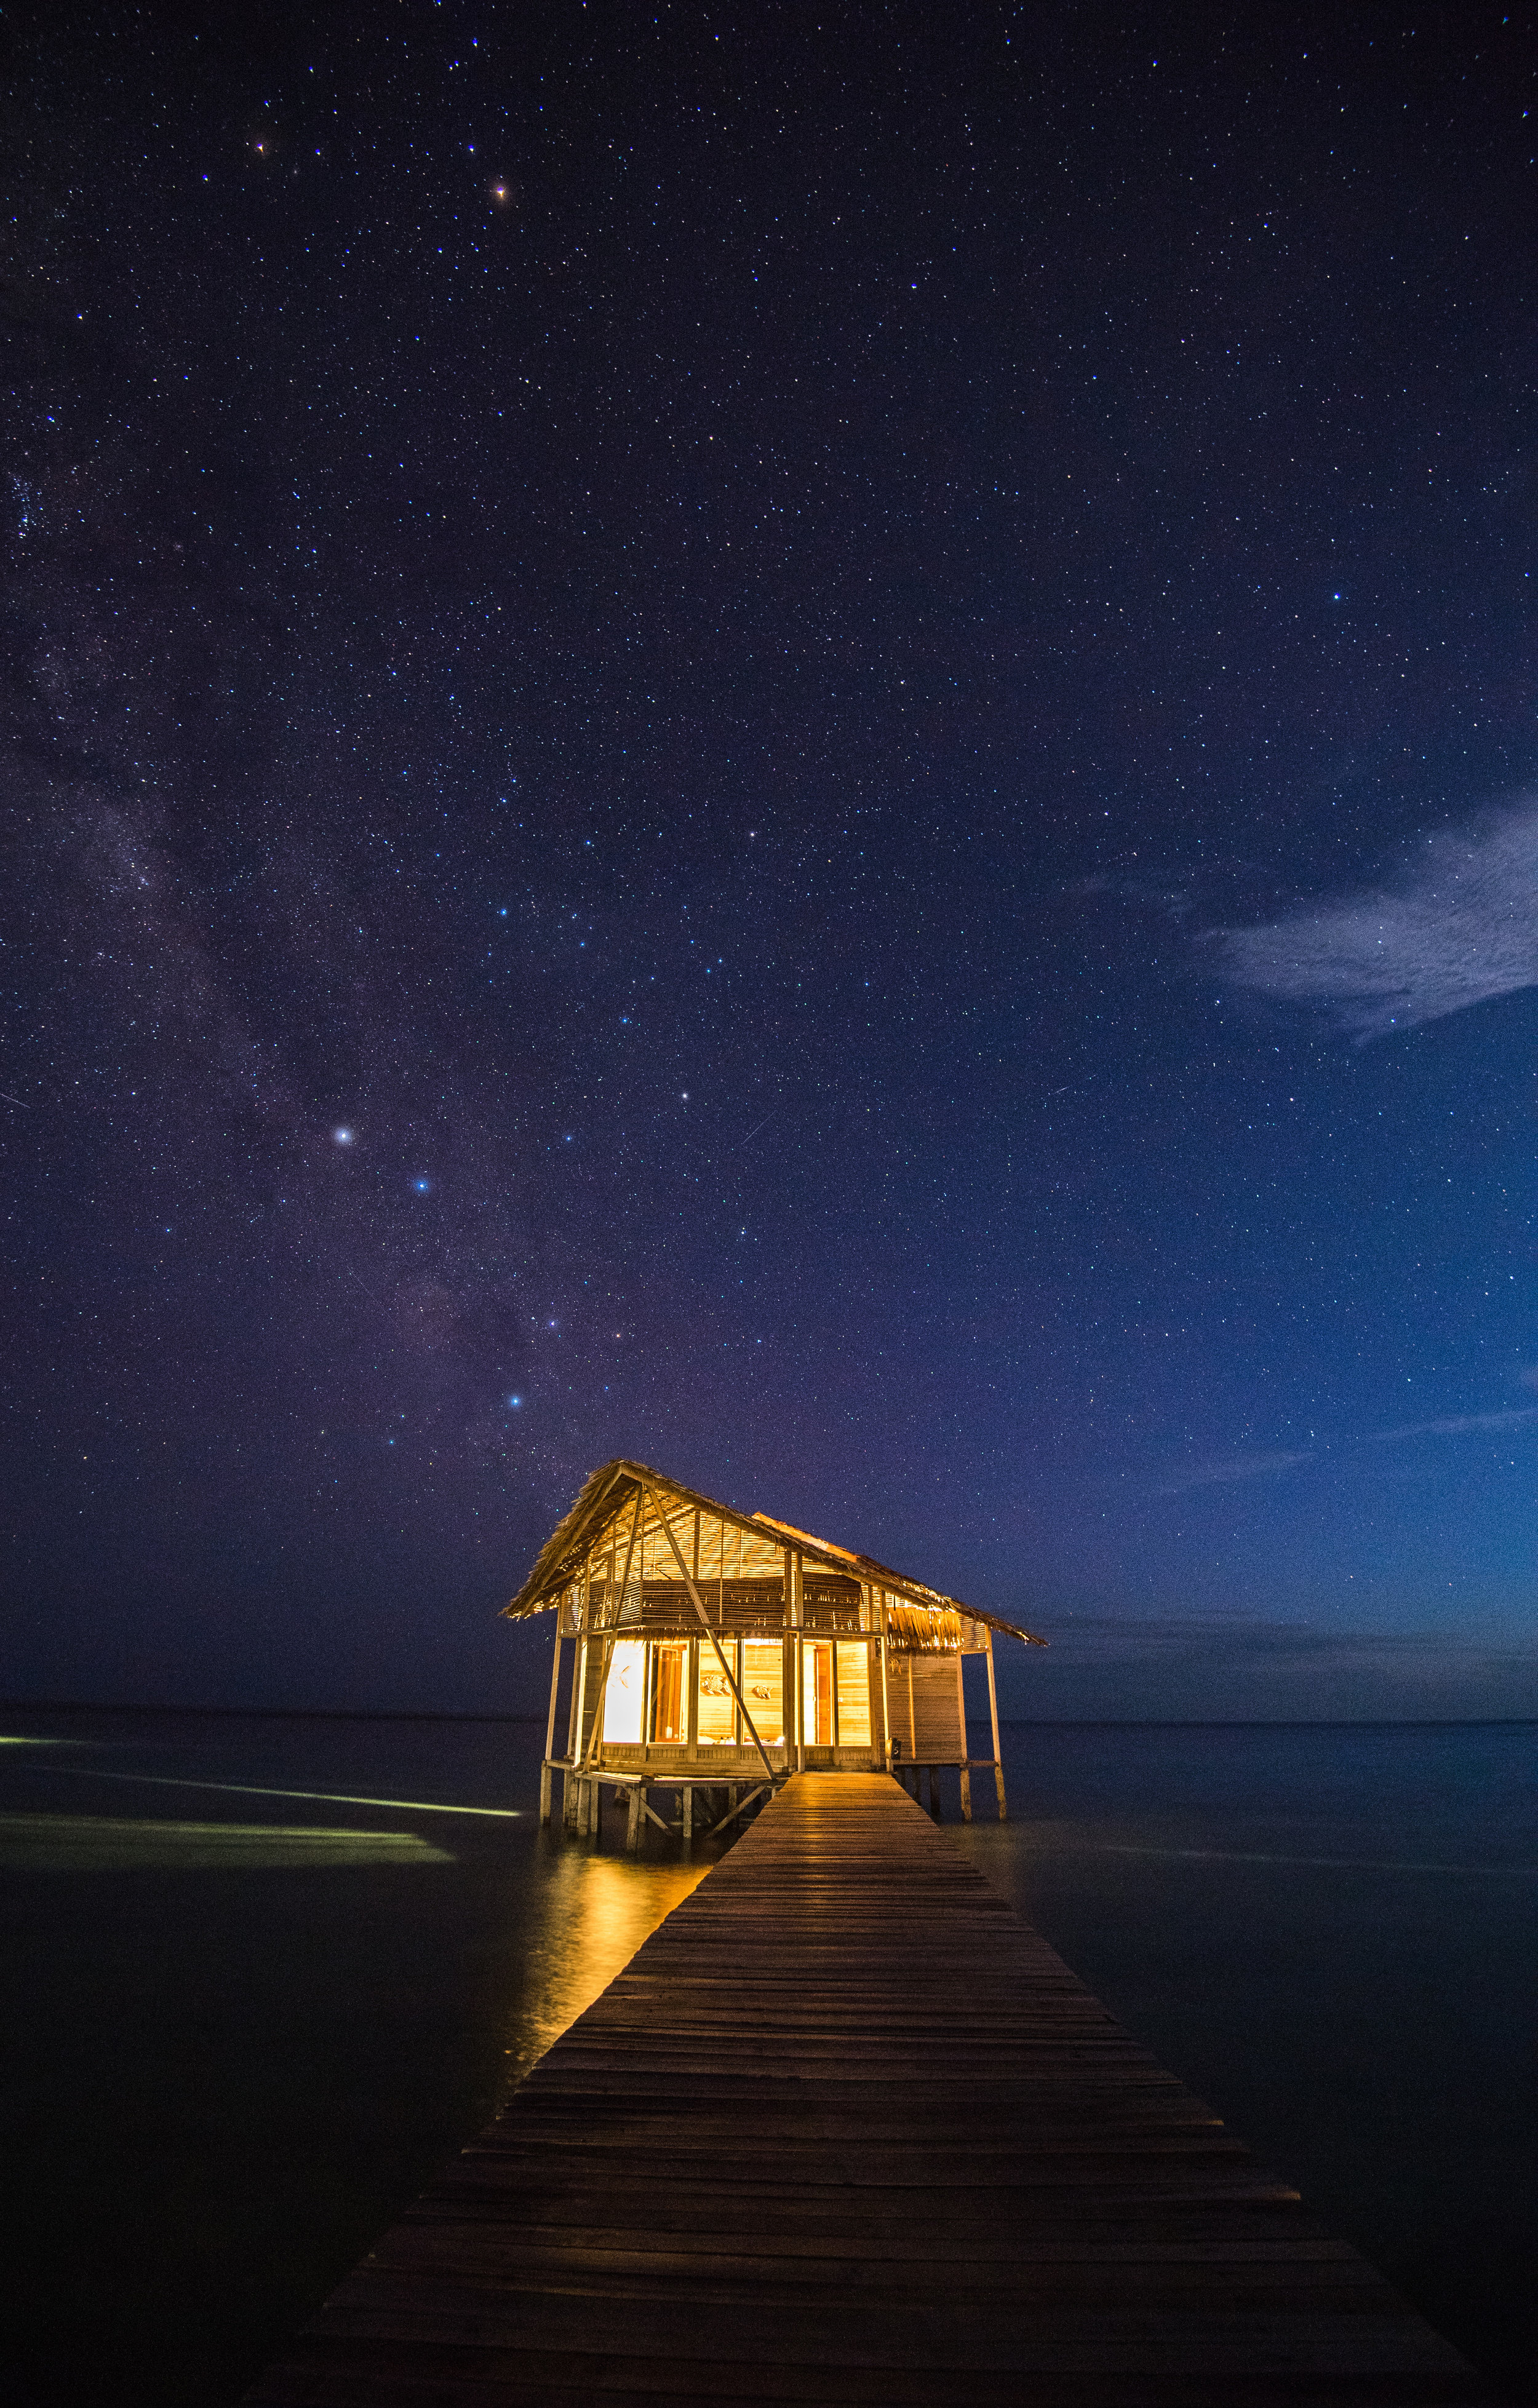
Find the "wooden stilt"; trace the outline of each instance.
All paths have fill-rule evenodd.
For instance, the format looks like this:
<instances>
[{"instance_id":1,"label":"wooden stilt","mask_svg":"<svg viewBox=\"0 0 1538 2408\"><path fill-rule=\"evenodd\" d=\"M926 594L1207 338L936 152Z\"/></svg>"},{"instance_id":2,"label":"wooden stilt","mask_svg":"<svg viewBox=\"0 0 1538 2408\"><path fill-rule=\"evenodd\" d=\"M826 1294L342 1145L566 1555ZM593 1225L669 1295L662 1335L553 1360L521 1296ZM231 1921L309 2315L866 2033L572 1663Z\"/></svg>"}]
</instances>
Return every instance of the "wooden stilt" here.
<instances>
[{"instance_id":1,"label":"wooden stilt","mask_svg":"<svg viewBox=\"0 0 1538 2408\"><path fill-rule=\"evenodd\" d=\"M1000 1743L992 1642L992 1634L989 1630L986 1660L991 1727L994 1751L994 1768L999 1816L999 1821L1007 1820L1007 1811Z\"/></svg>"},{"instance_id":2,"label":"wooden stilt","mask_svg":"<svg viewBox=\"0 0 1538 2408\"><path fill-rule=\"evenodd\" d=\"M627 1793L627 1817L625 1842L625 1852L634 1856L639 1852L644 1803L644 1793L639 1783L629 1786Z\"/></svg>"},{"instance_id":3,"label":"wooden stilt","mask_svg":"<svg viewBox=\"0 0 1538 2408\"><path fill-rule=\"evenodd\" d=\"M553 1756L562 1650L559 1607L555 1614L553 1670L548 1709L544 1760L541 1766L539 1805L539 1828L548 1828L551 1817L552 1781L549 1759Z\"/></svg>"},{"instance_id":4,"label":"wooden stilt","mask_svg":"<svg viewBox=\"0 0 1538 2408\"><path fill-rule=\"evenodd\" d=\"M970 1765L964 1762L959 1770L961 1813L963 1821L969 1823L972 1820L970 1771Z\"/></svg>"},{"instance_id":5,"label":"wooden stilt","mask_svg":"<svg viewBox=\"0 0 1538 2408\"><path fill-rule=\"evenodd\" d=\"M805 1648L801 1622L801 1558L793 1551L787 1551L785 1557L785 1581L789 1609L787 1619L793 1627L794 1710L795 1765L798 1770L805 1770Z\"/></svg>"},{"instance_id":6,"label":"wooden stilt","mask_svg":"<svg viewBox=\"0 0 1538 2408\"><path fill-rule=\"evenodd\" d=\"M683 1845L686 1851L692 1846L694 1810L694 1786L690 1784L685 1784L683 1792L681 1813Z\"/></svg>"}]
</instances>

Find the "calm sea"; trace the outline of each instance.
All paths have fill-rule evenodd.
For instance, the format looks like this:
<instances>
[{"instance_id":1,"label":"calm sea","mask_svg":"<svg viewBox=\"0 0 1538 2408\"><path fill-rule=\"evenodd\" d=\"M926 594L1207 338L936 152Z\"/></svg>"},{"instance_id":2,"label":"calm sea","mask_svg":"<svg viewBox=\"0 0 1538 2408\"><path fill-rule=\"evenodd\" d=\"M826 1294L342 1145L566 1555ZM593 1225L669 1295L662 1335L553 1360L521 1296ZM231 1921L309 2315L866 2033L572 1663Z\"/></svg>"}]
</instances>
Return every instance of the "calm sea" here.
<instances>
[{"instance_id":1,"label":"calm sea","mask_svg":"<svg viewBox=\"0 0 1538 2408\"><path fill-rule=\"evenodd\" d=\"M538 1725L19 1713L0 1718L0 1879L4 1921L0 2083L7 2161L2 2408L222 2408L630 1953L712 1861L708 1844L686 1868L654 1833L641 1863L538 1833ZM1518 2400L1534 2402L1538 2240L1538 1726L1235 1728L1018 1726L1006 1733L1012 1820L951 1828L1114 2011Z\"/></svg>"}]
</instances>

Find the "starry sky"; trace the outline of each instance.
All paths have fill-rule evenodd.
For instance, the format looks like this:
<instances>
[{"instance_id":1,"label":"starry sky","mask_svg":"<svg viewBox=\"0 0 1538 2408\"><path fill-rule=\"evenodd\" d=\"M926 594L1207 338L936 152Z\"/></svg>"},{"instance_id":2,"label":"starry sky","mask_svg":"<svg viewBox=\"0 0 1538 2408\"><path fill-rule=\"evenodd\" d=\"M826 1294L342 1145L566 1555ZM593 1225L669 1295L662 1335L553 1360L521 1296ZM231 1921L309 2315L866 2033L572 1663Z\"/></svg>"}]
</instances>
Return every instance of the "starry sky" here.
<instances>
[{"instance_id":1,"label":"starry sky","mask_svg":"<svg viewBox=\"0 0 1538 2408\"><path fill-rule=\"evenodd\" d=\"M3 916L7 1684L14 1696L510 1712L539 1703L548 1656L495 1615L588 1469L620 1452L880 1555L1055 1640L1005 1669L1005 1706L1027 1713L1537 1713L1538 681L1533 655L1536 36L1529 11L732 6L115 7L8 20Z\"/></svg>"}]
</instances>

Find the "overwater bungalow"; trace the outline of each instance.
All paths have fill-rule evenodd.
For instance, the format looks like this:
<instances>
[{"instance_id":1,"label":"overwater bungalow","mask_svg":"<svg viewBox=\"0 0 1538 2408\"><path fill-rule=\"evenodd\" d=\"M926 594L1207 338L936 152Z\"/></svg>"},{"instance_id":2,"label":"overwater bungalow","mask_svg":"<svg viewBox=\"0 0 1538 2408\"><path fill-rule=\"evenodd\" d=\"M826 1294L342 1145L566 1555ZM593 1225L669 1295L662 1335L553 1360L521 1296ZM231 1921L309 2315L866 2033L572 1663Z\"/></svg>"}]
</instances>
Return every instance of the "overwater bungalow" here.
<instances>
[{"instance_id":1,"label":"overwater bungalow","mask_svg":"<svg viewBox=\"0 0 1538 2408\"><path fill-rule=\"evenodd\" d=\"M563 1822L594 1832L604 1790L625 1794L632 1848L645 1819L692 1837L698 1792L714 1829L746 1811L790 1770L890 1770L935 1800L941 1768L958 1771L962 1814L971 1818L970 1770L992 1770L1000 1818L1006 1811L993 1656L995 1632L1034 1646L1046 1641L857 1553L761 1512L740 1513L643 1466L617 1458L592 1474L505 1612L515 1620L550 1611L557 1616L539 1803L541 1823L550 1821L554 1774L563 1775ZM993 1756L969 1758L964 1667L970 1656L985 1662ZM678 1824L667 1823L650 1803L651 1789L679 1793ZM563 1743L556 1747L564 1670L567 1700Z\"/></svg>"}]
</instances>

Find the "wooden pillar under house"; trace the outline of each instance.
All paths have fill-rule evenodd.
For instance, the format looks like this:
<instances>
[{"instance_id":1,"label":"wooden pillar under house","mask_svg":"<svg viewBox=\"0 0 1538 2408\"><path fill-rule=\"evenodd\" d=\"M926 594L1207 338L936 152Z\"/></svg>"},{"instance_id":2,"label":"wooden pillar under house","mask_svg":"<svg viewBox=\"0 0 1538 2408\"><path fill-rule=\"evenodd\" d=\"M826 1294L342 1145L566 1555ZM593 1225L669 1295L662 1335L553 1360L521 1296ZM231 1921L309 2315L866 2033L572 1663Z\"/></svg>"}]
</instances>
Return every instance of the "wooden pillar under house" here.
<instances>
[{"instance_id":1,"label":"wooden pillar under house","mask_svg":"<svg viewBox=\"0 0 1538 2408\"><path fill-rule=\"evenodd\" d=\"M574 1781L572 1770L578 1756L580 1737L578 1727L579 1697L578 1670L581 1644L580 1635L574 1632L574 1648L568 1703L568 1734L567 1747L568 1769L563 1774L563 1826L571 1826L574 1811ZM564 1597L557 1608L558 1618L566 1611Z\"/></svg>"},{"instance_id":2,"label":"wooden pillar under house","mask_svg":"<svg viewBox=\"0 0 1538 2408\"><path fill-rule=\"evenodd\" d=\"M558 1610L555 1618L553 1669L539 1788L539 1828L549 1828L551 1819L553 1775L551 1761L557 1708L562 1649L559 1614Z\"/></svg>"},{"instance_id":3,"label":"wooden pillar under house","mask_svg":"<svg viewBox=\"0 0 1538 2408\"><path fill-rule=\"evenodd\" d=\"M964 1670L964 1656L958 1644L956 1662L957 1700L961 1744L959 1776L961 1814L965 1822L972 1820L970 1778L970 1751L968 1736Z\"/></svg>"},{"instance_id":4,"label":"wooden pillar under house","mask_svg":"<svg viewBox=\"0 0 1538 2408\"><path fill-rule=\"evenodd\" d=\"M588 1667L591 1587L591 1557L583 1561L580 1614L580 1633L577 1643L573 1705L574 1738L570 1752L575 1769L568 1777L568 1806L567 1818L579 1831L586 1827L586 1791L584 1779L575 1768L584 1753L584 1713Z\"/></svg>"},{"instance_id":5,"label":"wooden pillar under house","mask_svg":"<svg viewBox=\"0 0 1538 2408\"><path fill-rule=\"evenodd\" d=\"M988 1633L986 1660L995 1779L999 1821L1007 1820L1007 1810L1003 1770L1002 1765L991 1629Z\"/></svg>"}]
</instances>

